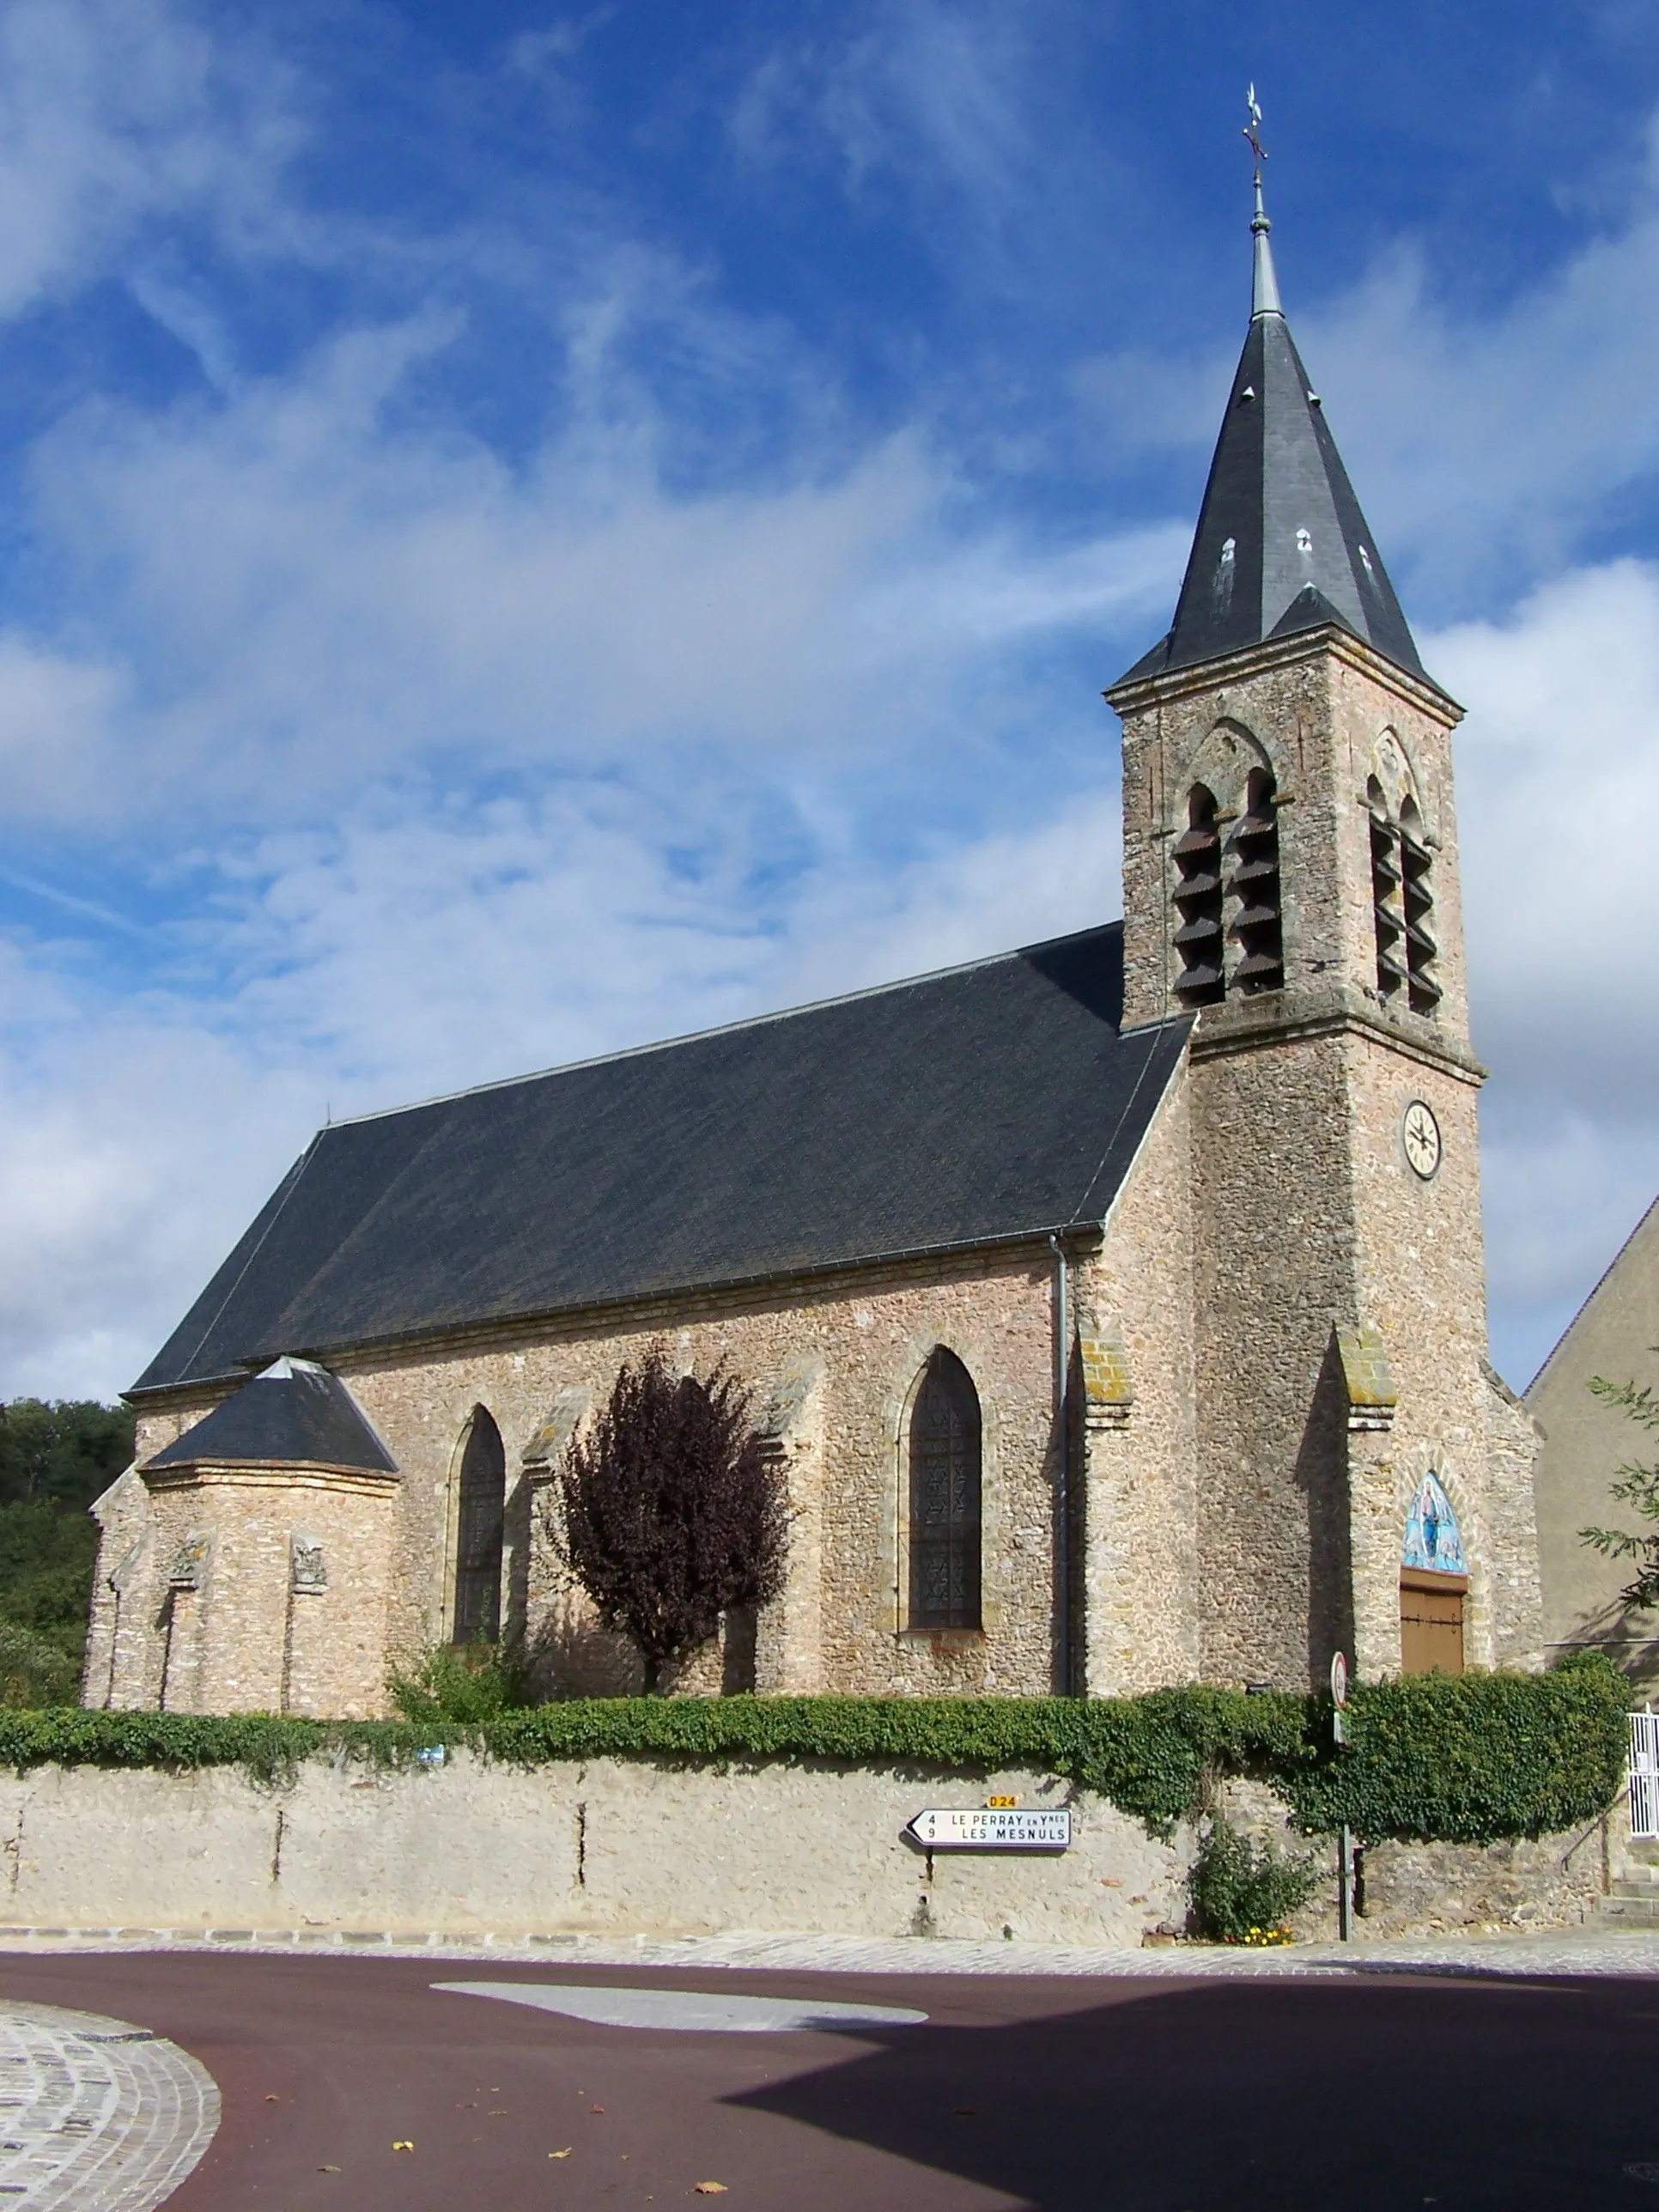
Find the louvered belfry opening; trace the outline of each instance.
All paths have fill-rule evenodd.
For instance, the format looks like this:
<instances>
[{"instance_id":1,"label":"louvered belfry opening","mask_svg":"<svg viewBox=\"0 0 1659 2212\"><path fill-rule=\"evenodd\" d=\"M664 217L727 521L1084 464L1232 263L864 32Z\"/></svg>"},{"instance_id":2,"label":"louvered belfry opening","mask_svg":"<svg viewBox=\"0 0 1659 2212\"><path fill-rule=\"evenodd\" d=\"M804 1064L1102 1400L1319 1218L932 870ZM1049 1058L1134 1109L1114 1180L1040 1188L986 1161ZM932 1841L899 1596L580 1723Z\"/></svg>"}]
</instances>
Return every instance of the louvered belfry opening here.
<instances>
[{"instance_id":1,"label":"louvered belfry opening","mask_svg":"<svg viewBox=\"0 0 1659 2212\"><path fill-rule=\"evenodd\" d=\"M505 1452L499 1429L486 1407L475 1407L463 1451L460 1472L452 1637L455 1644L499 1640L505 1497Z\"/></svg>"},{"instance_id":2,"label":"louvered belfry opening","mask_svg":"<svg viewBox=\"0 0 1659 2212\"><path fill-rule=\"evenodd\" d=\"M1378 992L1384 1004L1405 1005L1419 1014L1432 1017L1443 994L1432 971L1438 948L1429 927L1432 915L1431 856L1414 801L1405 800L1398 823L1391 818L1381 787L1374 777L1367 786Z\"/></svg>"},{"instance_id":3,"label":"louvered belfry opening","mask_svg":"<svg viewBox=\"0 0 1659 2212\"><path fill-rule=\"evenodd\" d=\"M1371 878L1378 994L1386 1005L1396 999L1407 980L1405 959L1405 930L1398 839L1380 784L1374 777L1368 781Z\"/></svg>"},{"instance_id":4,"label":"louvered belfry opening","mask_svg":"<svg viewBox=\"0 0 1659 2212\"><path fill-rule=\"evenodd\" d=\"M1237 901L1232 926L1240 956L1233 971L1240 992L1250 995L1281 988L1285 980L1277 805L1273 781L1267 771L1256 770L1248 781L1246 811L1235 829L1232 841L1235 865L1228 888Z\"/></svg>"},{"instance_id":5,"label":"louvered belfry opening","mask_svg":"<svg viewBox=\"0 0 1659 2212\"><path fill-rule=\"evenodd\" d=\"M1431 858L1414 803L1407 799L1401 809L1400 848L1408 1000L1413 1012L1432 1016L1443 994L1431 971L1438 948L1430 931L1433 899L1431 878Z\"/></svg>"},{"instance_id":6,"label":"louvered belfry opening","mask_svg":"<svg viewBox=\"0 0 1659 2212\"><path fill-rule=\"evenodd\" d=\"M978 1395L968 1370L956 1356L941 1346L932 1354L915 1401L909 1430L909 1626L919 1629L978 1629L981 1626L981 1415Z\"/></svg>"},{"instance_id":7,"label":"louvered belfry opening","mask_svg":"<svg viewBox=\"0 0 1659 2212\"><path fill-rule=\"evenodd\" d=\"M1222 1001L1225 988L1223 955L1223 891L1220 838L1215 797L1205 786L1194 786L1188 797L1188 826L1173 847L1177 877L1173 893L1177 921L1173 940L1183 964L1175 987L1184 1006L1197 1006Z\"/></svg>"}]
</instances>

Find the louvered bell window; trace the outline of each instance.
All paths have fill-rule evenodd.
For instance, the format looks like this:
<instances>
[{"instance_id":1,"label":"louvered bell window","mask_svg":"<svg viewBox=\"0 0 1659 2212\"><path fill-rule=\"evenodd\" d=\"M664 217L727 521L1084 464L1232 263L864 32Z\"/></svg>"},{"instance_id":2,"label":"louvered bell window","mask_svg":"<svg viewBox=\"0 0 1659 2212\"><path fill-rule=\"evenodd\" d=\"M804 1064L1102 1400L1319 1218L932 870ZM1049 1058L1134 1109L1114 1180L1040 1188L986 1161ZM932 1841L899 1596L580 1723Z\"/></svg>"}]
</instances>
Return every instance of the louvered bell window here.
<instances>
[{"instance_id":1,"label":"louvered bell window","mask_svg":"<svg viewBox=\"0 0 1659 2212\"><path fill-rule=\"evenodd\" d=\"M1430 929L1432 915L1431 857L1414 808L1408 800L1402 812L1400 839L1402 903L1408 1000L1413 1012L1432 1017L1443 993L1432 972L1438 948Z\"/></svg>"},{"instance_id":2,"label":"louvered bell window","mask_svg":"<svg viewBox=\"0 0 1659 2212\"><path fill-rule=\"evenodd\" d=\"M1177 921L1173 939L1182 964L1174 987L1183 1005L1194 1007L1221 1001L1224 994L1221 848L1215 798L1202 785L1194 787L1188 797L1188 826L1172 848L1176 875L1172 895Z\"/></svg>"},{"instance_id":3,"label":"louvered bell window","mask_svg":"<svg viewBox=\"0 0 1659 2212\"><path fill-rule=\"evenodd\" d=\"M1370 830L1377 984L1379 994L1385 1004L1396 1000L1407 981L1404 915L1401 898L1398 835L1383 808L1380 788L1373 785Z\"/></svg>"},{"instance_id":4,"label":"louvered bell window","mask_svg":"<svg viewBox=\"0 0 1659 2212\"><path fill-rule=\"evenodd\" d=\"M1373 779L1367 788L1370 811L1370 832L1378 991L1384 1004L1404 1005L1418 1014L1433 1016L1443 995L1433 969L1438 949L1431 929L1432 914L1431 857L1414 803L1407 799L1399 823L1391 820L1380 787Z\"/></svg>"},{"instance_id":5,"label":"louvered bell window","mask_svg":"<svg viewBox=\"0 0 1659 2212\"><path fill-rule=\"evenodd\" d=\"M1249 996L1283 987L1284 966L1278 811L1273 780L1259 770L1249 778L1246 811L1236 827L1232 842L1235 864L1228 887L1235 900L1231 930L1239 949L1233 977L1239 990Z\"/></svg>"},{"instance_id":6,"label":"louvered bell window","mask_svg":"<svg viewBox=\"0 0 1659 2212\"><path fill-rule=\"evenodd\" d=\"M499 1429L487 1409L476 1407L464 1447L460 1473L452 1635L454 1643L495 1642L500 1633L505 1496L505 1453Z\"/></svg>"},{"instance_id":7,"label":"louvered bell window","mask_svg":"<svg viewBox=\"0 0 1659 2212\"><path fill-rule=\"evenodd\" d=\"M981 1625L981 1420L978 1398L972 1380L960 1360L942 1347L933 1354L915 1401L909 1430L910 1526L909 1626L918 1629L977 1629Z\"/></svg>"}]
</instances>

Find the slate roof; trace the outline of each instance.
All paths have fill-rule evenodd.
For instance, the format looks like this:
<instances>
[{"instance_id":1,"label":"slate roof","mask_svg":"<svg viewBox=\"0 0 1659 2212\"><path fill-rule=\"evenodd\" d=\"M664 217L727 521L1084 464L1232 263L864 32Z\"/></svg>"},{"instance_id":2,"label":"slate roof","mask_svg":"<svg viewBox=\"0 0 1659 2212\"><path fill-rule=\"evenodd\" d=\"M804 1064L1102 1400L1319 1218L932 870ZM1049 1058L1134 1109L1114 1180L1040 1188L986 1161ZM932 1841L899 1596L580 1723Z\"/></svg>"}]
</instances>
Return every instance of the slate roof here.
<instances>
[{"instance_id":1,"label":"slate roof","mask_svg":"<svg viewBox=\"0 0 1659 2212\"><path fill-rule=\"evenodd\" d=\"M145 1463L149 1469L205 1462L295 1463L381 1473L397 1473L396 1464L340 1379L312 1362L280 1358Z\"/></svg>"},{"instance_id":2,"label":"slate roof","mask_svg":"<svg viewBox=\"0 0 1659 2212\"><path fill-rule=\"evenodd\" d=\"M1231 386L1172 629L1120 683L1194 664L1281 635L1334 621L1412 674L1424 675L1417 648L1279 306L1260 216L1256 305Z\"/></svg>"},{"instance_id":3,"label":"slate roof","mask_svg":"<svg viewBox=\"0 0 1659 2212\"><path fill-rule=\"evenodd\" d=\"M1121 923L907 982L326 1128L317 1135L133 1391L219 1380L288 1350L324 1357L340 1349L666 1293L1003 1241L1103 1221L1182 1051L1186 1019L1121 1036Z\"/></svg>"}]
</instances>

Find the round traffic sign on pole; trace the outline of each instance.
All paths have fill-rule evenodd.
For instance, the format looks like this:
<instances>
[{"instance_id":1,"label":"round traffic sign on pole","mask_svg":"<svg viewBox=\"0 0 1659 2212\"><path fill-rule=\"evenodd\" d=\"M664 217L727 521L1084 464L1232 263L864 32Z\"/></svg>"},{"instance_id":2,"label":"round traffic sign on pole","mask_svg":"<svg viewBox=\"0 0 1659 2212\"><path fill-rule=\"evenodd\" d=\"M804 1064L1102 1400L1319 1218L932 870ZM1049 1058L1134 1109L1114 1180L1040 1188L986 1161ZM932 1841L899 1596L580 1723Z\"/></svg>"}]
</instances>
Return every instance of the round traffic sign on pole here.
<instances>
[{"instance_id":1,"label":"round traffic sign on pole","mask_svg":"<svg viewBox=\"0 0 1659 2212\"><path fill-rule=\"evenodd\" d=\"M1348 1679L1348 1663L1345 1655L1339 1650L1333 1656L1330 1668L1330 1690L1334 1703L1339 1711L1346 1707L1347 1701Z\"/></svg>"}]
</instances>

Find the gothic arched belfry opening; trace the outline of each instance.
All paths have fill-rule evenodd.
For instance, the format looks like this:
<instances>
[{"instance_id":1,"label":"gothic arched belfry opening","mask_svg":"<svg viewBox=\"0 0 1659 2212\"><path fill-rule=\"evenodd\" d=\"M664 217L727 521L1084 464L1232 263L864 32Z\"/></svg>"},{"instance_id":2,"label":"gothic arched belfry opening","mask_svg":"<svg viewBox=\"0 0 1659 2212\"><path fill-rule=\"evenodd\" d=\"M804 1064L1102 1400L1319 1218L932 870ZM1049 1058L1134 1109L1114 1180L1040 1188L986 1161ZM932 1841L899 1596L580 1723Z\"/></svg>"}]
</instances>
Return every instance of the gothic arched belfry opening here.
<instances>
[{"instance_id":1,"label":"gothic arched belfry opening","mask_svg":"<svg viewBox=\"0 0 1659 2212\"><path fill-rule=\"evenodd\" d=\"M1537 1647L1529 1425L1487 1365L1476 1101L1484 1074L1468 1041L1450 738L1462 711L1425 670L1282 308L1257 163L1252 308L1171 629L1106 695L1123 721L1125 1030L1194 1012L1189 1052L1200 1668L1211 1680L1315 1680L1350 1639L1362 1674L1401 1668L1401 1528L1426 1469L1457 1463L1468 1498L1467 1645L1473 1663L1524 1662Z\"/></svg>"}]
</instances>

